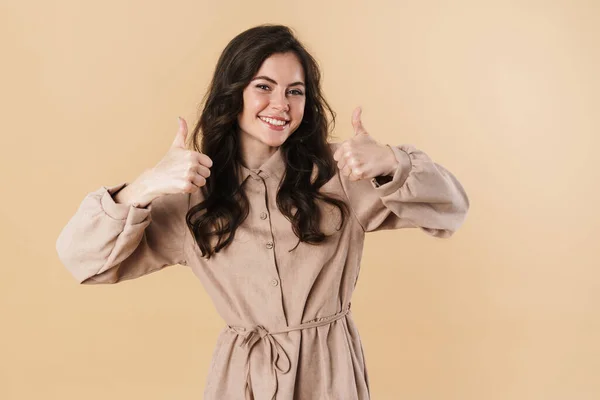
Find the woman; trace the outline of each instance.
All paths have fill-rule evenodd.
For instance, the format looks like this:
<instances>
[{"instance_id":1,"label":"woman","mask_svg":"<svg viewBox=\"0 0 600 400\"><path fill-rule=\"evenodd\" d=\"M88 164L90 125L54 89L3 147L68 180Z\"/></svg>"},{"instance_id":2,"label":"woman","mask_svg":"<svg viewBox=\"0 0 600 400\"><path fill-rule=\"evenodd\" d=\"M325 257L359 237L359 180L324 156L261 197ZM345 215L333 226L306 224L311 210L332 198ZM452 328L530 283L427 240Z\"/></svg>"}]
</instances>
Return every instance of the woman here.
<instances>
[{"instance_id":1,"label":"woman","mask_svg":"<svg viewBox=\"0 0 600 400\"><path fill-rule=\"evenodd\" d=\"M350 302L358 276L365 232L416 226L435 237L449 237L463 222L470 204L464 190L453 174L410 145L390 146L376 142L361 124L359 108L353 115L354 137L342 143L327 143L330 124L336 118L321 93L319 66L287 27L265 25L246 30L231 41L221 55L204 102L202 114L192 133L193 150L186 149L187 126L183 119L171 148L160 162L131 183L102 188L89 194L58 237L57 250L61 260L81 284L114 283L139 277L174 264L186 264L201 281L227 325L218 336L206 386L204 399L369 399L369 383L360 339L350 311Z\"/></svg>"}]
</instances>

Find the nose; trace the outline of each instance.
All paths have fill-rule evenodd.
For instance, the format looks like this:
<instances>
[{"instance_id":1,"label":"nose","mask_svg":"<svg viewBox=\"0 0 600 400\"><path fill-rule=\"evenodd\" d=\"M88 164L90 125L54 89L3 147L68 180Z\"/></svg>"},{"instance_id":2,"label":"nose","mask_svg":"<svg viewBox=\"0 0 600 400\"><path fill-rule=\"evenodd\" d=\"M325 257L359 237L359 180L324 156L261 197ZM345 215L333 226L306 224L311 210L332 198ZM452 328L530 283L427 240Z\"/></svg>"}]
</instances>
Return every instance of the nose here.
<instances>
[{"instance_id":1,"label":"nose","mask_svg":"<svg viewBox=\"0 0 600 400\"><path fill-rule=\"evenodd\" d=\"M274 93L271 100L271 104L272 108L286 112L289 111L289 107L290 107L288 98L287 97L285 91L281 94L282 93Z\"/></svg>"}]
</instances>

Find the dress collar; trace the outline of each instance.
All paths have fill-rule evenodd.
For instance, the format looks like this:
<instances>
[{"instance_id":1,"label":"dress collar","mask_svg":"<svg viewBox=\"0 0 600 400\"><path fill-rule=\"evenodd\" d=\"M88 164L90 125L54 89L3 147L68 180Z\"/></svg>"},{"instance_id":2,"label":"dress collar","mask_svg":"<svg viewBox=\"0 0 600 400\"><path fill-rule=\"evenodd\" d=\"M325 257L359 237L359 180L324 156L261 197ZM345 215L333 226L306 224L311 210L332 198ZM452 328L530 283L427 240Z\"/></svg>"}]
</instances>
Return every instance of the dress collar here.
<instances>
[{"instance_id":1,"label":"dress collar","mask_svg":"<svg viewBox=\"0 0 600 400\"><path fill-rule=\"evenodd\" d=\"M285 171L285 163L283 159L281 147L279 147L258 169L250 169L238 162L239 169L238 174L240 187L247 177L251 177L256 180L261 179L266 179L272 177L278 181L280 181Z\"/></svg>"}]
</instances>

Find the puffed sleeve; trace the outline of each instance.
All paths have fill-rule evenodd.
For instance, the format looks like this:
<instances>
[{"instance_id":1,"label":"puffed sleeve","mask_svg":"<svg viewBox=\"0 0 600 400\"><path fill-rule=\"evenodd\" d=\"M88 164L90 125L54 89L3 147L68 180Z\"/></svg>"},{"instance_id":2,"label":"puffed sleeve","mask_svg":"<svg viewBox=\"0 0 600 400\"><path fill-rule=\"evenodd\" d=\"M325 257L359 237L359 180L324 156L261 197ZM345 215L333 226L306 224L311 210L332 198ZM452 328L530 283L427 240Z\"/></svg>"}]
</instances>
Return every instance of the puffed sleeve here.
<instances>
[{"instance_id":1,"label":"puffed sleeve","mask_svg":"<svg viewBox=\"0 0 600 400\"><path fill-rule=\"evenodd\" d=\"M442 166L432 161L428 155L411 145L401 145L397 146L389 146L398 160L398 166L393 175L355 181L350 181L348 177L338 174L352 211L365 232L389 229L416 227L420 228L432 236L443 238L449 237L464 223L469 207L469 200L463 187L454 175Z\"/></svg>"},{"instance_id":2,"label":"puffed sleeve","mask_svg":"<svg viewBox=\"0 0 600 400\"><path fill-rule=\"evenodd\" d=\"M76 212L61 231L56 243L56 248L59 258L79 283L86 284L114 283L139 277L175 264L186 264L184 257L184 242L186 230L185 216L189 205L189 194L180 194L166 195L156 198L145 208L116 203L111 196L128 184L123 183L112 187L103 187L86 195Z\"/></svg>"}]
</instances>

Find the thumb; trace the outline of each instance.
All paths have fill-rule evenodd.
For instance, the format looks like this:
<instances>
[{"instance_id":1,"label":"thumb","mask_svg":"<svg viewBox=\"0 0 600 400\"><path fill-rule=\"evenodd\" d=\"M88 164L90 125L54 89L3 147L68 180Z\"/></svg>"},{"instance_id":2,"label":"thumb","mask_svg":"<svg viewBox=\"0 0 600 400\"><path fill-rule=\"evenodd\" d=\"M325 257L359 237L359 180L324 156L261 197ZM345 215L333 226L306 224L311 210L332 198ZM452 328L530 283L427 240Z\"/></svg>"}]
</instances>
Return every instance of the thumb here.
<instances>
[{"instance_id":1,"label":"thumb","mask_svg":"<svg viewBox=\"0 0 600 400\"><path fill-rule=\"evenodd\" d=\"M187 124L184 118L178 117L179 127L174 140L171 146L171 148L186 148L186 142L188 131Z\"/></svg>"},{"instance_id":2,"label":"thumb","mask_svg":"<svg viewBox=\"0 0 600 400\"><path fill-rule=\"evenodd\" d=\"M355 135L364 134L368 134L364 128L361 119L362 109L361 107L357 107L354 111L352 115L352 124L354 128L355 134Z\"/></svg>"}]
</instances>

